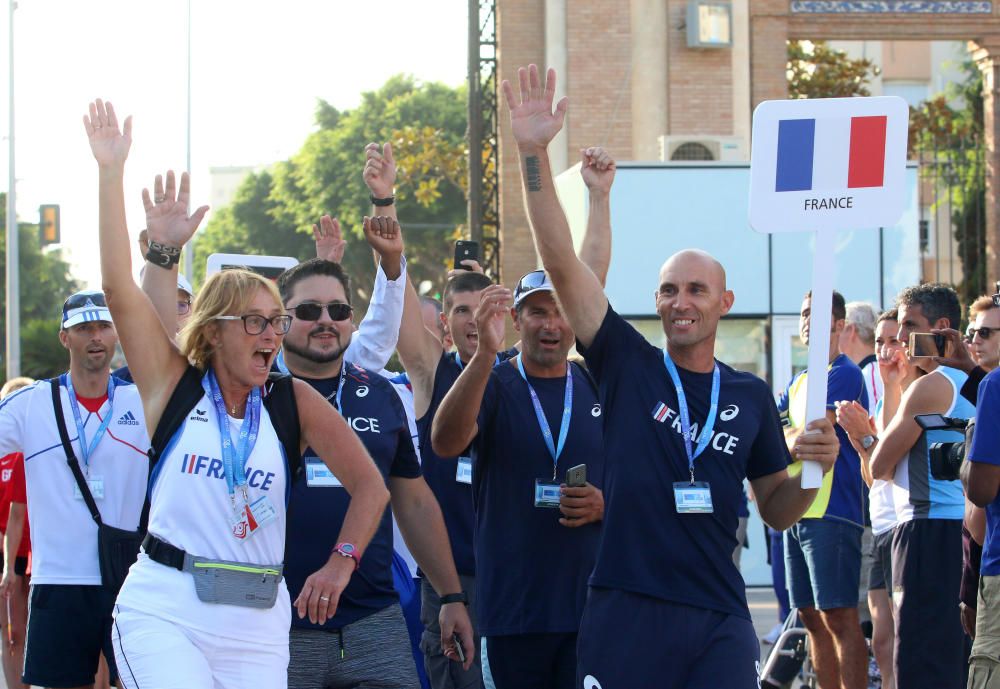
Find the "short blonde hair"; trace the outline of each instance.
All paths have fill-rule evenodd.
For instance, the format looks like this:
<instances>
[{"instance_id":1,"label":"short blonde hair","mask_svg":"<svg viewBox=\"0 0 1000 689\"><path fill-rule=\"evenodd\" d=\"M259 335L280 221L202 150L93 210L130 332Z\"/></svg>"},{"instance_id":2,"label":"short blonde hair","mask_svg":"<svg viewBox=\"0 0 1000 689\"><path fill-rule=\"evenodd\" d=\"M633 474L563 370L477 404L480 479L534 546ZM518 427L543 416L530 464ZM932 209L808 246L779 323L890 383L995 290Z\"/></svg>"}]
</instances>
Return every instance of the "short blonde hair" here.
<instances>
[{"instance_id":1,"label":"short blonde hair","mask_svg":"<svg viewBox=\"0 0 1000 689\"><path fill-rule=\"evenodd\" d=\"M35 380L29 377L22 376L9 379L0 389L0 399L4 398L11 393L15 391L33 384Z\"/></svg>"},{"instance_id":2,"label":"short blonde hair","mask_svg":"<svg viewBox=\"0 0 1000 689\"><path fill-rule=\"evenodd\" d=\"M979 313L983 313L991 309L996 308L991 295L984 295L973 301L969 308L969 321L975 321Z\"/></svg>"},{"instance_id":3,"label":"short blonde hair","mask_svg":"<svg viewBox=\"0 0 1000 689\"><path fill-rule=\"evenodd\" d=\"M217 327L216 317L228 315L243 315L260 289L266 290L280 309L283 303L274 282L254 272L243 269L227 269L214 274L206 281L193 303L191 316L179 334L180 352L185 355L193 366L205 370L215 349L211 342L212 329Z\"/></svg>"}]
</instances>

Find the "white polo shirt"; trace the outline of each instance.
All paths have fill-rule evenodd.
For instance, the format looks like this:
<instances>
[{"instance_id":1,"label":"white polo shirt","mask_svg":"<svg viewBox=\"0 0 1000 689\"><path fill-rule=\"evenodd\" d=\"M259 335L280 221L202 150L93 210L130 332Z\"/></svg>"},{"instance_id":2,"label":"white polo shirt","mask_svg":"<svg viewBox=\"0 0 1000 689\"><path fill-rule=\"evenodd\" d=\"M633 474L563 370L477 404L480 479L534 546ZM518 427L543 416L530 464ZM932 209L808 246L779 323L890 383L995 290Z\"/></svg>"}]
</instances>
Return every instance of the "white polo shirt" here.
<instances>
[{"instance_id":1,"label":"white polo shirt","mask_svg":"<svg viewBox=\"0 0 1000 689\"><path fill-rule=\"evenodd\" d=\"M19 451L24 453L29 522L32 528L32 584L99 585L101 581L97 545L97 528L83 499L76 496L77 484L68 465L55 420L50 382L43 380L9 395L0 405L0 456ZM92 440L104 418L110 414L112 418L106 432L89 459L89 478L103 480L104 497L95 501L106 525L128 530L137 530L147 484L149 443L140 396L135 385L119 382L115 387L112 406L107 400L95 414L80 405L80 413L88 443ZM83 456L63 374L60 378L62 412L74 451L83 468Z\"/></svg>"}]
</instances>

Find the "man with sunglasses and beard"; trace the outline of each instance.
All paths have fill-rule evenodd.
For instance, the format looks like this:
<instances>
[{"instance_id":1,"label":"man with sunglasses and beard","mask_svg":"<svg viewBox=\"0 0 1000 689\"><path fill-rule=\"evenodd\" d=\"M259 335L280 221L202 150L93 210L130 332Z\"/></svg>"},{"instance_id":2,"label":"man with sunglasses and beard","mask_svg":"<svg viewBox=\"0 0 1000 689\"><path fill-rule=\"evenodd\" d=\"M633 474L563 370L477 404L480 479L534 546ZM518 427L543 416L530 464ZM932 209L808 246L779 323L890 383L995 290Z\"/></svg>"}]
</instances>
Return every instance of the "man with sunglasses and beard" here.
<instances>
[{"instance_id":1,"label":"man with sunglasses and beard","mask_svg":"<svg viewBox=\"0 0 1000 689\"><path fill-rule=\"evenodd\" d=\"M284 340L285 363L292 374L314 387L338 409L364 443L386 481L392 496L392 506L407 544L437 592L444 597L461 591L439 506L423 478L400 400L389 382L376 373L343 361L353 330L348 277L338 264L315 258L285 272L277 281L282 298L294 320ZM406 688L417 686L416 669L392 574L392 513L387 510L354 576L340 598L336 615L324 624L294 617L290 640L289 688L304 689L380 682L379 686ZM285 574L293 597L316 562L325 561L335 544L328 536L336 530L313 528L318 524L334 524L343 519L351 499L334 475L306 449L303 473L292 480ZM461 640L466 668L474 658L471 621L461 600L442 606L440 618L442 645L451 659L460 658L455 639ZM398 224L386 218L365 219L365 235L384 263L399 265L403 252Z\"/></svg>"}]
</instances>

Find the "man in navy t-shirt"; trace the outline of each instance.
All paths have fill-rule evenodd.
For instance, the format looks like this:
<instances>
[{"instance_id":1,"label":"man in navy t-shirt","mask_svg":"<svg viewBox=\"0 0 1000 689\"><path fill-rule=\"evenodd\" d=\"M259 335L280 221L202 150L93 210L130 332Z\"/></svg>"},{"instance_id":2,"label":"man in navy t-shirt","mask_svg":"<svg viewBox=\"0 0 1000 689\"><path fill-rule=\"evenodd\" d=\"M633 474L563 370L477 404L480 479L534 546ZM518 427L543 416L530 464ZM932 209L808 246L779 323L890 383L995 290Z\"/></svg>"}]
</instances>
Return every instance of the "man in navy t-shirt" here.
<instances>
[{"instance_id":1,"label":"man in navy t-shirt","mask_svg":"<svg viewBox=\"0 0 1000 689\"><path fill-rule=\"evenodd\" d=\"M967 461L963 463L961 475L969 500L979 507L986 508L986 535L982 555L975 634L970 663L969 688L989 687L1000 671L1000 425L996 424L1000 416L1000 371L992 371L979 386L977 421L971 446L967 453Z\"/></svg>"},{"instance_id":2,"label":"man in navy t-shirt","mask_svg":"<svg viewBox=\"0 0 1000 689\"><path fill-rule=\"evenodd\" d=\"M743 581L732 560L743 479L749 477L762 518L777 529L785 529L801 516L817 494L787 475L788 455L771 392L761 379L714 361L715 337L719 319L729 311L734 299L720 264L702 251L685 251L670 258L661 269L654 300L669 344L666 352L653 346L611 308L594 274L576 258L568 224L556 195L546 148L564 124L566 100L553 107L555 72L551 69L543 87L536 67L519 71L520 99L506 80L503 86L519 151L529 219L537 249L600 390L604 424L606 510L602 537L578 639L578 687L612 689L656 686L660 689L758 689L759 649L746 602ZM828 419L812 422L818 433L801 435L791 451L793 458L820 462L826 472L832 468L840 445Z\"/></svg>"},{"instance_id":3,"label":"man in navy t-shirt","mask_svg":"<svg viewBox=\"0 0 1000 689\"><path fill-rule=\"evenodd\" d=\"M393 542L392 513L387 509L363 557L352 544L337 544L331 538L345 518L351 499L335 476L307 448L303 458L304 471L291 478L288 537L285 574L293 601L310 573L330 557L354 557L359 567L341 596L335 615L323 624L294 615L290 640L289 685L293 689L361 684L376 681L387 687L412 687L418 683L408 635L393 582L392 567ZM338 264L315 258L288 270L279 279L279 290L294 319L284 341L286 364L292 373L314 387L337 407L367 448L392 493L392 506L410 549L435 587L443 596L461 592L440 510L423 477L401 402L388 380L342 360L353 330L347 277ZM466 649L466 667L475 656L471 622L461 599L444 605L440 616L445 648L456 658L452 633L459 634ZM402 246L394 219L365 220L366 232L383 235L369 241L399 246L399 252L379 251L398 261ZM334 528L315 528L320 523Z\"/></svg>"},{"instance_id":4,"label":"man in navy t-shirt","mask_svg":"<svg viewBox=\"0 0 1000 689\"><path fill-rule=\"evenodd\" d=\"M596 555L603 512L603 496L599 488L604 469L601 426L602 414L593 380L580 366L566 361L575 336L560 311L551 284L543 271L532 271L519 280L511 310L510 291L498 285L483 290L477 314L478 350L443 400L434 419L432 439L436 451L448 456L472 444L472 480L476 517L475 539L478 630L483 638L483 675L487 685L500 689L571 689L575 688L577 632ZM508 309L520 334L522 354L498 366L493 362L503 346ZM578 471L581 464L598 485L588 482L576 488L563 484L568 472Z\"/></svg>"}]
</instances>

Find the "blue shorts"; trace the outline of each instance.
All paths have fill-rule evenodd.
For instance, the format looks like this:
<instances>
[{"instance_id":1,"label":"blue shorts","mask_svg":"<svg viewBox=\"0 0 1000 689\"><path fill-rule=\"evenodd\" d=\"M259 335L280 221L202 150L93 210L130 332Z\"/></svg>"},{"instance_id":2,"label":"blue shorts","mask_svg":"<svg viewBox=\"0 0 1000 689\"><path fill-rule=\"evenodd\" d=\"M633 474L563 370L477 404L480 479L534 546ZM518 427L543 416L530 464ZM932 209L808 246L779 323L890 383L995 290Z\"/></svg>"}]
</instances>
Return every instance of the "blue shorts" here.
<instances>
[{"instance_id":1,"label":"blue shorts","mask_svg":"<svg viewBox=\"0 0 1000 689\"><path fill-rule=\"evenodd\" d=\"M861 546L863 530L860 526L835 520L810 518L801 520L785 532L784 546L787 584L792 608L816 608L822 610L841 608L853 608L858 605L861 570Z\"/></svg>"},{"instance_id":2,"label":"blue shorts","mask_svg":"<svg viewBox=\"0 0 1000 689\"><path fill-rule=\"evenodd\" d=\"M635 689L641 687L654 687L660 689L759 689L759 645L751 620L722 612L697 608L620 590L590 587L578 637L577 656L577 686L586 689Z\"/></svg>"},{"instance_id":3,"label":"blue shorts","mask_svg":"<svg viewBox=\"0 0 1000 689\"><path fill-rule=\"evenodd\" d=\"M529 633L527 634L486 637L482 639L482 662L484 686L488 689L577 689L575 680L577 659L576 653L577 633Z\"/></svg>"},{"instance_id":4,"label":"blue shorts","mask_svg":"<svg viewBox=\"0 0 1000 689\"><path fill-rule=\"evenodd\" d=\"M24 665L22 681L28 684L53 688L90 686L98 669L99 657L103 652L110 670L112 685L117 681L115 658L111 641L112 615L116 595L97 585L69 585L33 584L30 589Z\"/></svg>"}]
</instances>

